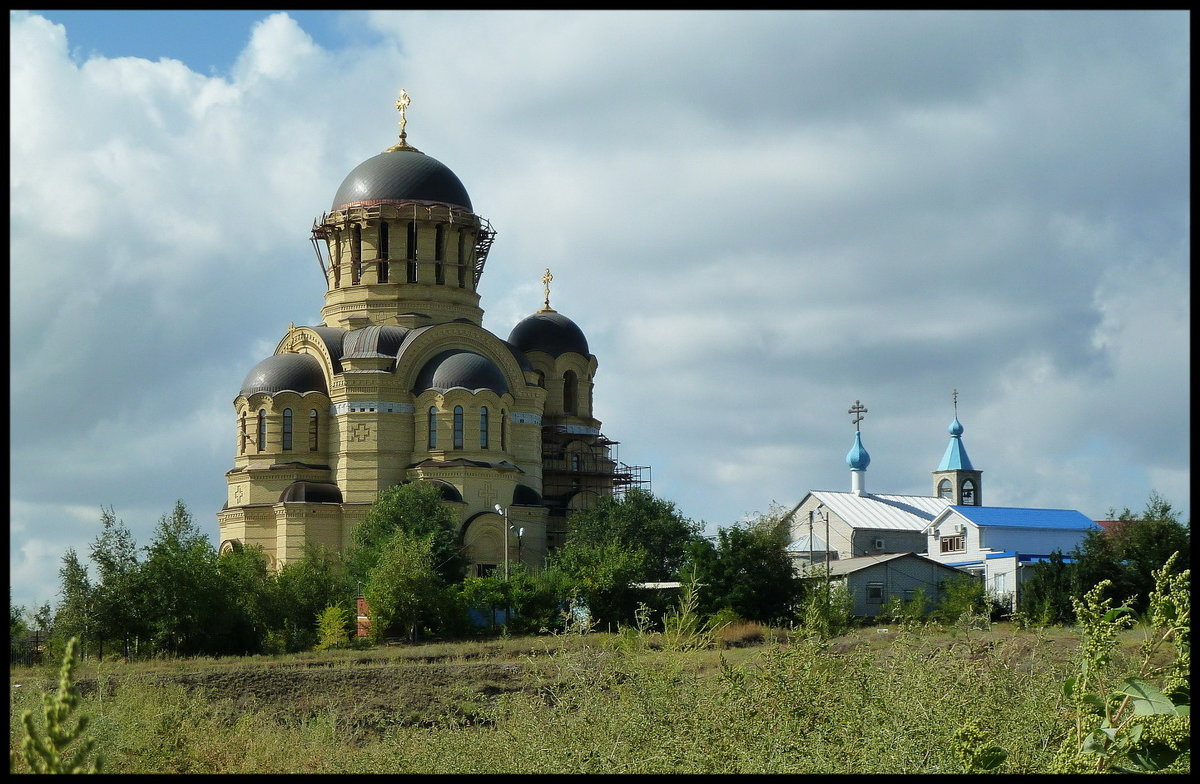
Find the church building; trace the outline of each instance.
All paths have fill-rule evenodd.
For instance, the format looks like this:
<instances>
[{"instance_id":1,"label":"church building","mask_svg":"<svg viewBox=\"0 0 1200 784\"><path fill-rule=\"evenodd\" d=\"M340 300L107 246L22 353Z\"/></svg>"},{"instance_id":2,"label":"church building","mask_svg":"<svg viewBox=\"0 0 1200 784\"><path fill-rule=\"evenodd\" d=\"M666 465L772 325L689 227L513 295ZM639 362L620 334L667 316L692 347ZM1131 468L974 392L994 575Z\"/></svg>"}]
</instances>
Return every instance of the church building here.
<instances>
[{"instance_id":1,"label":"church building","mask_svg":"<svg viewBox=\"0 0 1200 784\"><path fill-rule=\"evenodd\" d=\"M548 553L565 542L569 514L603 497L642 483L643 467L622 464L591 410L598 363L581 328L550 306L550 271L544 272L544 306L515 325L505 339L483 329L478 287L496 231L476 210L462 182L449 167L406 142L407 93L401 92L399 142L355 167L336 190L329 209L314 220L310 235L326 285L320 324L289 327L273 353L249 371L234 401L236 444L233 468L227 472L228 498L218 517L222 550L261 544L273 568L301 558L307 542L344 551L352 531L384 489L409 482L433 483L458 519L461 541L477 575L510 561L539 567Z\"/></svg>"}]
</instances>

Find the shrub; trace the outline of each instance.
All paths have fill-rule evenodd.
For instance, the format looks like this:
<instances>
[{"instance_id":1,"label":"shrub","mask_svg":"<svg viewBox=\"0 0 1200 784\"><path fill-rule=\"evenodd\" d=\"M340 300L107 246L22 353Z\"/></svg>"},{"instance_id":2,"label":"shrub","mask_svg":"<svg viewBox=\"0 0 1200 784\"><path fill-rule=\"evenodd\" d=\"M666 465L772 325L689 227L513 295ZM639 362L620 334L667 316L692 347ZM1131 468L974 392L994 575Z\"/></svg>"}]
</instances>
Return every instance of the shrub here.
<instances>
[{"instance_id":1,"label":"shrub","mask_svg":"<svg viewBox=\"0 0 1200 784\"><path fill-rule=\"evenodd\" d=\"M90 763L86 761L93 749L94 739L84 740L77 746L73 755L67 758L68 749L81 738L89 723L88 715L80 715L74 727L69 727L67 723L69 716L79 704L81 694L71 678L78 661L79 637L72 637L67 644L62 663L58 688L55 693L44 695L43 702L45 730L43 735L35 727L32 710L25 710L20 717L26 734L21 746L21 756L10 750L10 772L15 772L18 760L23 759L33 773L97 773L103 762L98 756Z\"/></svg>"}]
</instances>

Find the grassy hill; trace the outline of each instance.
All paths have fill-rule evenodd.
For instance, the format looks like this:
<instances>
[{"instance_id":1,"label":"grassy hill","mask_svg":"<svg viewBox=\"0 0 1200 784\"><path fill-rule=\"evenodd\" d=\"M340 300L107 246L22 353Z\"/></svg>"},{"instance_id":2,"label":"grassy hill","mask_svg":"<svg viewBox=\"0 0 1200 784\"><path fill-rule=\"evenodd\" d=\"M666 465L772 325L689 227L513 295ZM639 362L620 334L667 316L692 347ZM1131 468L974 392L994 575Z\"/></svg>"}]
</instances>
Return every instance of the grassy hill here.
<instances>
[{"instance_id":1,"label":"grassy hill","mask_svg":"<svg viewBox=\"0 0 1200 784\"><path fill-rule=\"evenodd\" d=\"M955 733L974 719L988 740L1009 752L1000 772L1050 772L1064 734L1062 681L1077 665L1079 638L1069 629L1018 630L1003 624L981 628L863 628L826 642L777 632L742 633L701 650L664 650L659 635L631 633L547 636L308 653L290 656L83 664L76 673L84 711L108 772L228 773L239 772L841 772L959 772L963 768ZM54 684L48 669L10 671L10 748L17 749L22 735L18 716ZM1115 673L1135 659L1140 636L1126 631L1111 665Z\"/></svg>"}]
</instances>

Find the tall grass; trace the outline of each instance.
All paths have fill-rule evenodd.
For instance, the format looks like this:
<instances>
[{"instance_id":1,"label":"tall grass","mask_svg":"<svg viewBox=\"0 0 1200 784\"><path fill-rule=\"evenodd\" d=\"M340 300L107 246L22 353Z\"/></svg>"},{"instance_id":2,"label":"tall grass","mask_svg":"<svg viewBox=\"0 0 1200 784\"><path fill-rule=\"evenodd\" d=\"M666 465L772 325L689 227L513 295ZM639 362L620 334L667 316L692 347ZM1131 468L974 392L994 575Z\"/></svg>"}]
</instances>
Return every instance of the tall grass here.
<instances>
[{"instance_id":1,"label":"tall grass","mask_svg":"<svg viewBox=\"0 0 1200 784\"><path fill-rule=\"evenodd\" d=\"M846 649L813 637L726 651L680 651L567 645L537 659L542 676L526 691L504 694L420 722L400 713L376 715L366 728L342 698L308 714L258 709L253 701L211 700L180 685L128 682L102 698L93 690L80 707L93 718L89 731L112 773L362 772L367 773L602 773L873 773L960 772L954 732L973 718L990 740L1010 752L1001 773L1046 772L1063 738L1059 687L1073 664L1068 658L1030 656L1032 633L951 640L918 628L889 632L885 653L867 643ZM28 692L10 697L10 719L35 702L39 694ZM20 738L12 728L10 746Z\"/></svg>"}]
</instances>

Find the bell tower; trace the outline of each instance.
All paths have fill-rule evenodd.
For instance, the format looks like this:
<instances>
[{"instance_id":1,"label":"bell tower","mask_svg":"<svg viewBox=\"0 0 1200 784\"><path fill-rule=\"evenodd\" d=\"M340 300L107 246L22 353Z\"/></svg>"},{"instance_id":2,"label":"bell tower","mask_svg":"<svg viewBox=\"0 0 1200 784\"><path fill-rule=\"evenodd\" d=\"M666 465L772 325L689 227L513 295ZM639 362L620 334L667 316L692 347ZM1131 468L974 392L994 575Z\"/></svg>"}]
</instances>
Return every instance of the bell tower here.
<instances>
[{"instance_id":1,"label":"bell tower","mask_svg":"<svg viewBox=\"0 0 1200 784\"><path fill-rule=\"evenodd\" d=\"M950 440L941 462L936 470L932 472L935 496L949 500L953 505L982 506L981 483L981 471L974 469L961 438L964 429L957 416L957 390L953 390L954 418L948 429Z\"/></svg>"}]
</instances>

